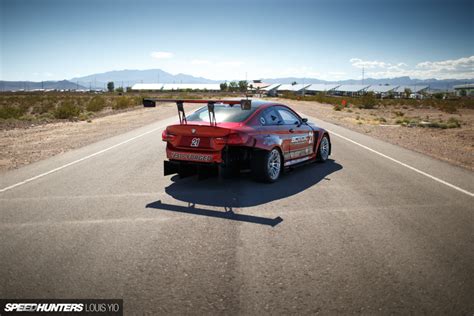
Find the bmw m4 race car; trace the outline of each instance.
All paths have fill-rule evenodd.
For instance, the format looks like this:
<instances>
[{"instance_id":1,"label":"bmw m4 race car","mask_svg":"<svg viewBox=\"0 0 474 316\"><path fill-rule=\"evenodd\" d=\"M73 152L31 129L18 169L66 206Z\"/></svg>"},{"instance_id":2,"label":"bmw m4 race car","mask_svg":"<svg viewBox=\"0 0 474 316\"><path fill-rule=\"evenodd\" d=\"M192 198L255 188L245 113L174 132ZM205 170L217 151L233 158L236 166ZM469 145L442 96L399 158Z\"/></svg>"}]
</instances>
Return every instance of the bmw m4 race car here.
<instances>
[{"instance_id":1,"label":"bmw m4 race car","mask_svg":"<svg viewBox=\"0 0 474 316\"><path fill-rule=\"evenodd\" d=\"M254 100L180 100L143 99L143 106L148 107L155 107L157 102L176 102L179 116L179 124L170 125L163 131L162 140L167 143L166 151L168 160L164 162L164 175L177 174L183 177L195 174L210 173L219 173L224 176L238 173L243 169L250 169L256 179L266 182L276 182L285 169L313 161L325 162L331 153L331 146L330 137L327 131L309 122L286 105L268 101ZM208 104L186 117L184 109L184 103L202 103Z\"/></svg>"}]
</instances>

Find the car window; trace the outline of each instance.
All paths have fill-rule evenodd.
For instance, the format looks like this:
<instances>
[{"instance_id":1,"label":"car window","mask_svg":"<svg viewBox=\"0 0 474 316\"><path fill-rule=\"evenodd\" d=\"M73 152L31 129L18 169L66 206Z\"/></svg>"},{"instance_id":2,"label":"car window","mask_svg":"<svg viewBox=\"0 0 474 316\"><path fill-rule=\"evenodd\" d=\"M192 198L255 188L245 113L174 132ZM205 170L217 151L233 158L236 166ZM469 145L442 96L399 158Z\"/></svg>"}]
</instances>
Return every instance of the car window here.
<instances>
[{"instance_id":1,"label":"car window","mask_svg":"<svg viewBox=\"0 0 474 316\"><path fill-rule=\"evenodd\" d=\"M259 120L262 125L277 125L281 123L281 120L276 110L274 109L268 109L261 115Z\"/></svg>"},{"instance_id":2,"label":"car window","mask_svg":"<svg viewBox=\"0 0 474 316\"><path fill-rule=\"evenodd\" d=\"M214 108L214 112L216 117L216 122L241 122L246 120L251 114L255 112L256 108L254 106L249 110L242 110L240 105L231 106L226 104L216 104ZM199 109L195 112L186 117L188 121L209 121L209 115L207 106L206 106Z\"/></svg>"},{"instance_id":3,"label":"car window","mask_svg":"<svg viewBox=\"0 0 474 316\"><path fill-rule=\"evenodd\" d=\"M283 121L283 124L287 125L291 125L299 123L299 118L289 111L285 109L278 109L278 113L279 113Z\"/></svg>"}]
</instances>

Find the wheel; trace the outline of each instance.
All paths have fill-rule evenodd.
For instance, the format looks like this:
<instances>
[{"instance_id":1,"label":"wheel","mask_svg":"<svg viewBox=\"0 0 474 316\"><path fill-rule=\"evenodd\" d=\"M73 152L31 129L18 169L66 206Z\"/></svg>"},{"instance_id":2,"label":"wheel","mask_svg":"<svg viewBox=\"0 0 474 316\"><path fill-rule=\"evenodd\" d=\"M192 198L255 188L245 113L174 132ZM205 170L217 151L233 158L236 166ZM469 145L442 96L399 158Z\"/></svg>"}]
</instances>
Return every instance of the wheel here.
<instances>
[{"instance_id":1,"label":"wheel","mask_svg":"<svg viewBox=\"0 0 474 316\"><path fill-rule=\"evenodd\" d=\"M328 159L329 155L330 147L329 139L328 139L327 135L324 135L319 145L317 155L317 161L320 162L324 162Z\"/></svg>"},{"instance_id":2,"label":"wheel","mask_svg":"<svg viewBox=\"0 0 474 316\"><path fill-rule=\"evenodd\" d=\"M280 177L282 166L282 158L280 153L278 149L275 148L270 151L264 151L256 152L254 159L252 159L252 172L255 178L258 180L271 183L277 181Z\"/></svg>"}]
</instances>

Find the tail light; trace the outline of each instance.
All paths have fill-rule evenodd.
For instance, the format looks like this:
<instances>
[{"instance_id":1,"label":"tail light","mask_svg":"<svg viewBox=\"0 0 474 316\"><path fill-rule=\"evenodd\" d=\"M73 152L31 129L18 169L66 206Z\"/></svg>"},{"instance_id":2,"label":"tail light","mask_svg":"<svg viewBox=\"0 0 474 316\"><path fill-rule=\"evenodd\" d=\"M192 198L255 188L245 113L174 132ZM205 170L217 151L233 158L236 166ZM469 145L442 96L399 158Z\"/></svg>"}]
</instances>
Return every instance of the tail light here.
<instances>
[{"instance_id":1,"label":"tail light","mask_svg":"<svg viewBox=\"0 0 474 316\"><path fill-rule=\"evenodd\" d=\"M230 134L224 137L218 137L214 139L214 143L217 145L236 145L245 143L247 140L247 135L243 134L235 133L230 133Z\"/></svg>"},{"instance_id":2,"label":"tail light","mask_svg":"<svg viewBox=\"0 0 474 316\"><path fill-rule=\"evenodd\" d=\"M217 145L225 145L226 143L226 138L222 137L218 137L214 139L214 143Z\"/></svg>"},{"instance_id":3,"label":"tail light","mask_svg":"<svg viewBox=\"0 0 474 316\"><path fill-rule=\"evenodd\" d=\"M177 136L169 133L168 133L166 129L162 132L162 140L166 142L168 142L169 140L169 142L173 141L176 137Z\"/></svg>"},{"instance_id":4,"label":"tail light","mask_svg":"<svg viewBox=\"0 0 474 316\"><path fill-rule=\"evenodd\" d=\"M242 144L246 143L248 138L246 134L234 133L232 133L228 135L227 140L227 144L231 145Z\"/></svg>"}]
</instances>

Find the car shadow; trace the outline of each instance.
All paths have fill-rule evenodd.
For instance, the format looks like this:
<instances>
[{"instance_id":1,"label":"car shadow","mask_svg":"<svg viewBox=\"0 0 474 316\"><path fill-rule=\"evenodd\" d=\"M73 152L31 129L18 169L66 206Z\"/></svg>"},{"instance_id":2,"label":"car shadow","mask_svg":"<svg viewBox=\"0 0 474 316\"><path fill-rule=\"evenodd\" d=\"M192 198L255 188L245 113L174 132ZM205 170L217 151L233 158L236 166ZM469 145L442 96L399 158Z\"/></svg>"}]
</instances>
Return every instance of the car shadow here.
<instances>
[{"instance_id":1,"label":"car shadow","mask_svg":"<svg viewBox=\"0 0 474 316\"><path fill-rule=\"evenodd\" d=\"M163 203L160 200L147 204L146 208L151 208L197 215L221 218L231 220L267 225L274 227L283 221L282 217L270 218L233 213L233 208L243 208L261 205L297 194L315 185L324 179L329 180L328 176L344 168L333 160L329 160L325 163L321 164L314 163L299 167L284 174L277 182L272 184L255 182L252 178L250 173L243 173L239 176L231 179L213 178L202 180L192 177L181 179L177 176L171 177L172 183L164 189L168 195L179 201L188 203L188 207ZM197 205L225 208L224 212L195 207Z\"/></svg>"}]
</instances>

